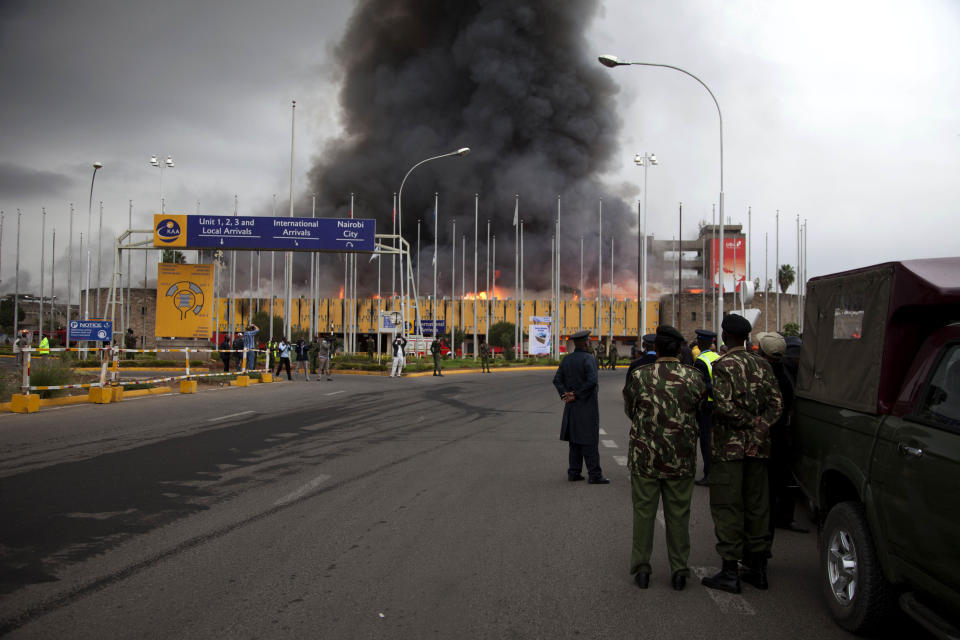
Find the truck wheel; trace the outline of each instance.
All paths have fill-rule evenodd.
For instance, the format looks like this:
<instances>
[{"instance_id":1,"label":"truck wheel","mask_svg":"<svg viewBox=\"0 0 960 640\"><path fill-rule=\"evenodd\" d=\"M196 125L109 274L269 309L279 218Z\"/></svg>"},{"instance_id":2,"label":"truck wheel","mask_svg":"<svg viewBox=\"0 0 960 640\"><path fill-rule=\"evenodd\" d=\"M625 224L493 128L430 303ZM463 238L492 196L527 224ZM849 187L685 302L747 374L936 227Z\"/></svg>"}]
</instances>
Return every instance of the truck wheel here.
<instances>
[{"instance_id":1,"label":"truck wheel","mask_svg":"<svg viewBox=\"0 0 960 640\"><path fill-rule=\"evenodd\" d=\"M877 629L888 620L893 609L893 589L883 576L866 519L863 505L856 502L842 502L832 507L825 521L821 547L821 562L824 594L833 617L840 626L853 633L866 633Z\"/></svg>"}]
</instances>

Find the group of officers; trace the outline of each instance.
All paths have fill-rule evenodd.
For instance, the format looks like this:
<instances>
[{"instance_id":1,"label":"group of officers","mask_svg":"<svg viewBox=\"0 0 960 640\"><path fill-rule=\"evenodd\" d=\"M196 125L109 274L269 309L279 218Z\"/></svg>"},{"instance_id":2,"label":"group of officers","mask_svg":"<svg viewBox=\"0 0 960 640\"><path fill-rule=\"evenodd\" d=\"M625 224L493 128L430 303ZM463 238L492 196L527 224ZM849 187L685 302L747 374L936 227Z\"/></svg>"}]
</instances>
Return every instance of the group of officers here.
<instances>
[{"instance_id":1,"label":"group of officers","mask_svg":"<svg viewBox=\"0 0 960 640\"><path fill-rule=\"evenodd\" d=\"M701 580L706 587L740 594L742 581L761 589L769 588L767 573L775 526L804 531L793 520L793 497L788 488L790 473L784 450L793 395L794 380L782 363L787 341L779 333L756 333L757 354L745 347L753 327L744 317L731 314L721 324L724 354L717 353L715 332L699 330L693 358L681 332L665 324L643 339L644 346L631 363L623 393L624 410L631 423L628 460L632 486L633 526L630 572L639 588L648 589L652 569L650 561L657 508L662 498L672 588L683 590L690 572L687 565L690 549L689 520L694 484L707 486L722 570ZM564 404L560 439L569 442L568 481L585 480L581 470L586 463L589 484L608 484L599 463L598 363L588 345L589 330L572 335L576 351L563 359L552 381ZM695 481L698 441L704 461L704 477Z\"/></svg>"}]
</instances>

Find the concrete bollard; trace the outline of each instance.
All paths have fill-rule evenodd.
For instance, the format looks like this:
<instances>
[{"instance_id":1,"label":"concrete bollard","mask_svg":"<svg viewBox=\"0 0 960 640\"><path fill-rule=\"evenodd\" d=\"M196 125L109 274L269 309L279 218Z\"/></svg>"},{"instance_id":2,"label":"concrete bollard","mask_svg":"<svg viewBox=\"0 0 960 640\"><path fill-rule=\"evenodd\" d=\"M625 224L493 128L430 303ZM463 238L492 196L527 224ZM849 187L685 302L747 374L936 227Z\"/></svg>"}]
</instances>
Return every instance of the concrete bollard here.
<instances>
[{"instance_id":1,"label":"concrete bollard","mask_svg":"<svg viewBox=\"0 0 960 640\"><path fill-rule=\"evenodd\" d=\"M90 403L103 404L107 404L111 402L113 395L111 388L107 387L91 387L89 391L88 399Z\"/></svg>"},{"instance_id":2,"label":"concrete bollard","mask_svg":"<svg viewBox=\"0 0 960 640\"><path fill-rule=\"evenodd\" d=\"M273 377L271 373L261 373L260 376L260 382L263 383L272 383L273 381Z\"/></svg>"},{"instance_id":3,"label":"concrete bollard","mask_svg":"<svg viewBox=\"0 0 960 640\"><path fill-rule=\"evenodd\" d=\"M124 392L124 387L120 386L114 386L110 387L111 393L111 402L118 402L122 401Z\"/></svg>"},{"instance_id":4,"label":"concrete bollard","mask_svg":"<svg viewBox=\"0 0 960 640\"><path fill-rule=\"evenodd\" d=\"M13 394L11 400L11 412L18 413L31 413L39 411L39 394Z\"/></svg>"},{"instance_id":5,"label":"concrete bollard","mask_svg":"<svg viewBox=\"0 0 960 640\"><path fill-rule=\"evenodd\" d=\"M250 384L250 377L246 375L240 375L235 379L236 386L241 387L248 387Z\"/></svg>"},{"instance_id":6,"label":"concrete bollard","mask_svg":"<svg viewBox=\"0 0 960 640\"><path fill-rule=\"evenodd\" d=\"M198 384L196 380L181 380L179 384L179 389L181 394L191 394L197 392Z\"/></svg>"}]
</instances>

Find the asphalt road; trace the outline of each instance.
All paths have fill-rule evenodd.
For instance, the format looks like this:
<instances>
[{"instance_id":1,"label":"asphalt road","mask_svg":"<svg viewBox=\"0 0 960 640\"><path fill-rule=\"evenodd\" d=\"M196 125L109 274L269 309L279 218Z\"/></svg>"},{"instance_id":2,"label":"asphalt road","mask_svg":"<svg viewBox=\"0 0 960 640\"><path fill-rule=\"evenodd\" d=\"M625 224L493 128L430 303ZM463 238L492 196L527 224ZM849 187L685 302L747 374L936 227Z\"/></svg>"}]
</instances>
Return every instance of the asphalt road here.
<instances>
[{"instance_id":1,"label":"asphalt road","mask_svg":"<svg viewBox=\"0 0 960 640\"><path fill-rule=\"evenodd\" d=\"M601 462L611 486L566 482L566 444L558 440L561 407L548 372L506 372L401 379L339 375L333 382L289 382L205 391L191 396L133 398L111 406L77 405L0 418L0 633L19 638L719 638L849 638L828 619L819 593L815 536L778 531L767 593L746 586L740 596L706 590L693 578L684 592L673 592L659 525L651 589L638 591L628 572L631 532L630 488L625 462L628 426L619 401L624 371L601 372ZM693 505L691 567L700 575L718 568L706 488L696 488ZM907 624L893 635L924 637L915 625Z\"/></svg>"}]
</instances>

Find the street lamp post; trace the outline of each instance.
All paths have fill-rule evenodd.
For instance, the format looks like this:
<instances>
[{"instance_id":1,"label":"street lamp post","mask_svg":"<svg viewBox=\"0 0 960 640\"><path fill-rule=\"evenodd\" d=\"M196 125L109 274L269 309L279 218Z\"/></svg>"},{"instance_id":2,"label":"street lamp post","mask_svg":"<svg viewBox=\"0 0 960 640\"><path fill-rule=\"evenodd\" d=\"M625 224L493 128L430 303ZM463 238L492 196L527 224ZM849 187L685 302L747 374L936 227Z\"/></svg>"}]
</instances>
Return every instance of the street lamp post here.
<instances>
[{"instance_id":1,"label":"street lamp post","mask_svg":"<svg viewBox=\"0 0 960 640\"><path fill-rule=\"evenodd\" d=\"M724 244L723 232L724 216L724 184L723 179L724 175L723 154L723 129L722 114L717 100L711 89L697 76L686 70L672 65L643 62L629 62L621 61L614 55L601 55L598 59L602 65L612 68L618 66L645 66L666 68L678 71L694 79L706 89L715 104L718 113L719 125L720 184L719 206L720 222L720 256L719 260L720 282L720 293L718 297L717 320L722 320L723 310L723 282Z\"/></svg>"},{"instance_id":2,"label":"street lamp post","mask_svg":"<svg viewBox=\"0 0 960 640\"><path fill-rule=\"evenodd\" d=\"M640 301L640 311L638 333L639 338L646 333L647 282L647 175L649 166L658 164L656 154L643 153L645 154L636 154L634 161L636 165L644 169L643 204L642 220L638 220L640 231L638 239L641 244L638 254L638 277L638 286L640 290L638 297Z\"/></svg>"},{"instance_id":3,"label":"street lamp post","mask_svg":"<svg viewBox=\"0 0 960 640\"><path fill-rule=\"evenodd\" d=\"M398 193L397 201L398 235L402 237L403 232L402 225L402 191L407 179L414 169L430 161L452 156L465 156L470 152L470 148L464 147L455 151L427 158L413 165L406 173L401 183ZM406 299L404 294L405 290L405 273L403 263L403 253L399 254L399 263L401 278L401 334L405 333L406 323Z\"/></svg>"},{"instance_id":4,"label":"street lamp post","mask_svg":"<svg viewBox=\"0 0 960 640\"><path fill-rule=\"evenodd\" d=\"M163 175L165 168L174 168L175 164L170 155L163 161L159 160L156 155L152 155L150 159L150 164L154 167L160 169L160 200L161 204L160 213L165 214L165 206L163 180ZM88 229L88 237L89 235L89 227Z\"/></svg>"},{"instance_id":5,"label":"street lamp post","mask_svg":"<svg viewBox=\"0 0 960 640\"><path fill-rule=\"evenodd\" d=\"M91 231L92 211L92 198L95 179L98 170L104 166L99 162L94 162L88 204L88 231L87 236L88 240L86 272L86 282L87 296L85 301L84 320L89 319L90 276L91 259L90 250L90 244L89 240Z\"/></svg>"}]
</instances>

